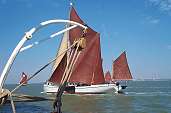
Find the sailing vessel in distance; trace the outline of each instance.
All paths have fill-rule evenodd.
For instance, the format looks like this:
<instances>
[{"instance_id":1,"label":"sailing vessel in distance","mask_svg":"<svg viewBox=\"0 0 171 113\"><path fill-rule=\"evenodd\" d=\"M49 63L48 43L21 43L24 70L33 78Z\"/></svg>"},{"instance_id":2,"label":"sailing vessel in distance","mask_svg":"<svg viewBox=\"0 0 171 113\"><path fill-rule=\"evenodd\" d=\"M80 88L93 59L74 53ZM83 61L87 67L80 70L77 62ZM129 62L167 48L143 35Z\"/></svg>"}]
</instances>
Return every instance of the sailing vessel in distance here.
<instances>
[{"instance_id":1,"label":"sailing vessel in distance","mask_svg":"<svg viewBox=\"0 0 171 113\"><path fill-rule=\"evenodd\" d=\"M73 68L70 79L68 80L69 84L67 85L72 86L70 85L74 86L74 93L94 94L105 93L110 92L108 91L113 91L117 90L117 88L116 84L105 84L105 80L102 65L101 51L100 42L100 34L95 31L89 27L87 26L88 28L85 35L86 42L86 46L81 52ZM67 52L59 57L56 61L54 65L53 72L51 76L48 81L44 84L44 92L49 93L56 93L58 89L60 83L64 72L68 62L68 54L71 54ZM83 31L82 29L77 27L78 28L73 29L68 32L65 32L59 48L57 56L61 53L63 52L64 48L66 48L73 44L74 41L81 37ZM73 7L71 7L70 16L70 20L73 21L77 22L81 24L86 25L85 24L80 18Z\"/></svg>"},{"instance_id":2,"label":"sailing vessel in distance","mask_svg":"<svg viewBox=\"0 0 171 113\"><path fill-rule=\"evenodd\" d=\"M111 83L112 81L111 75L109 71L108 70L105 74L105 82L107 83Z\"/></svg>"},{"instance_id":3,"label":"sailing vessel in distance","mask_svg":"<svg viewBox=\"0 0 171 113\"><path fill-rule=\"evenodd\" d=\"M113 68L112 81L114 81L118 83L120 83L117 81L120 81L125 80L123 81L132 80L133 79L130 71L129 66L127 61L126 52L124 51L113 63ZM122 89L124 89L128 86L125 85L120 87L122 87Z\"/></svg>"},{"instance_id":4,"label":"sailing vessel in distance","mask_svg":"<svg viewBox=\"0 0 171 113\"><path fill-rule=\"evenodd\" d=\"M23 71L21 77L19 84L27 85L27 76Z\"/></svg>"}]
</instances>

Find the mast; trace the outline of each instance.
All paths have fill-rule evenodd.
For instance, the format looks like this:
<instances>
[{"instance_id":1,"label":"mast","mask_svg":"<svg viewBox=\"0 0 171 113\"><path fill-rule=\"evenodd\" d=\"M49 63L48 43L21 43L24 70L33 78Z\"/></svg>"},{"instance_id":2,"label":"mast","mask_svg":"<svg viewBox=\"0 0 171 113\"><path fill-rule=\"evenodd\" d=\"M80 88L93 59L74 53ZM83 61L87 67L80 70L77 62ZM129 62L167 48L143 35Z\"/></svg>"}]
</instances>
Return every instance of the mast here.
<instances>
[{"instance_id":1,"label":"mast","mask_svg":"<svg viewBox=\"0 0 171 113\"><path fill-rule=\"evenodd\" d=\"M129 67L126 56L126 52L124 51L113 63L113 74L112 79L115 80L131 80L132 78L132 77Z\"/></svg>"}]
</instances>

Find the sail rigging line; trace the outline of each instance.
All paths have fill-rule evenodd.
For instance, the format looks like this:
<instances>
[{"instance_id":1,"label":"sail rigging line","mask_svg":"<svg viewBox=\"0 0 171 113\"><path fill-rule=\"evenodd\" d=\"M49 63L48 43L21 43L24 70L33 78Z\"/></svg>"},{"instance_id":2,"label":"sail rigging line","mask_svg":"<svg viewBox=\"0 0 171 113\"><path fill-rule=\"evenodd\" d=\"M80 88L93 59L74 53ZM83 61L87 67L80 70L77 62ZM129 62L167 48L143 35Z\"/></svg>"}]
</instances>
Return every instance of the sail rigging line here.
<instances>
[{"instance_id":1,"label":"sail rigging line","mask_svg":"<svg viewBox=\"0 0 171 113\"><path fill-rule=\"evenodd\" d=\"M26 80L26 82L30 80L34 77L44 69L52 63L60 56L65 53L69 50L74 46L76 46L74 45L80 41L81 40L79 40L75 42L66 50L54 59L50 61L50 62L45 65L31 76ZM11 91L10 94L11 105L12 107L13 113L16 113L15 107L12 97L12 93L14 92L24 84L24 82L20 84Z\"/></svg>"},{"instance_id":2,"label":"sail rigging line","mask_svg":"<svg viewBox=\"0 0 171 113\"><path fill-rule=\"evenodd\" d=\"M34 46L38 45L51 39L56 38L54 37L65 32L72 29L77 27L79 25L71 25L73 26L68 27L65 29L58 32L54 33L51 35L49 36L51 37L47 37L38 41L33 42L33 43L21 48L20 51L21 52L22 52L33 47Z\"/></svg>"},{"instance_id":3,"label":"sail rigging line","mask_svg":"<svg viewBox=\"0 0 171 113\"><path fill-rule=\"evenodd\" d=\"M0 92L2 92L3 86L6 79L10 70L15 59L22 47L26 41L32 39L32 35L36 32L41 28L42 28L51 24L64 23L69 23L73 25L77 25L85 29L87 29L87 27L79 23L73 21L67 20L56 19L54 20L50 20L43 22L42 22L36 27L34 27L27 32L25 34L15 48L9 58L4 68L0 77Z\"/></svg>"},{"instance_id":4,"label":"sail rigging line","mask_svg":"<svg viewBox=\"0 0 171 113\"><path fill-rule=\"evenodd\" d=\"M44 69L52 63L60 56L65 53L71 48L74 46L75 46L76 43L80 41L79 39L78 41L77 41L74 43L67 49L58 56L57 57L53 59L41 68L37 71L31 76L25 81L27 82L34 77ZM20 84L14 88L11 92L12 93L22 86L24 83L24 82Z\"/></svg>"},{"instance_id":5,"label":"sail rigging line","mask_svg":"<svg viewBox=\"0 0 171 113\"><path fill-rule=\"evenodd\" d=\"M66 74L68 69L69 70L70 66L69 66L69 63L70 63L71 66L72 63L69 62L71 61L72 56L74 54L73 52L75 51L71 48L72 49L70 55L69 56L68 62L66 67L62 76L61 82L59 82L62 84L65 81L66 78ZM76 43L74 45L76 44ZM79 39L80 40L80 39ZM69 67L68 66L69 66Z\"/></svg>"},{"instance_id":6,"label":"sail rigging line","mask_svg":"<svg viewBox=\"0 0 171 113\"><path fill-rule=\"evenodd\" d=\"M66 78L66 82L68 80L69 74L70 73L73 66L74 62L76 59L78 52L78 47L77 45L77 49L76 49L73 57L71 61L71 63L66 75L67 75ZM65 80L64 79L64 81L65 81Z\"/></svg>"},{"instance_id":7,"label":"sail rigging line","mask_svg":"<svg viewBox=\"0 0 171 113\"><path fill-rule=\"evenodd\" d=\"M68 60L68 62L65 68L64 72L62 76L62 78L60 82L60 84L62 84L65 78L66 73L69 68L70 67L68 67L72 57L74 51L72 50Z\"/></svg>"},{"instance_id":8,"label":"sail rigging line","mask_svg":"<svg viewBox=\"0 0 171 113\"><path fill-rule=\"evenodd\" d=\"M70 73L67 81L69 81L72 73L73 72L73 68L76 63L76 62L78 59L80 55L81 51L78 52L80 53L78 53L76 58L71 69L71 72Z\"/></svg>"},{"instance_id":9,"label":"sail rigging line","mask_svg":"<svg viewBox=\"0 0 171 113\"><path fill-rule=\"evenodd\" d=\"M68 65L69 67L64 68L69 70L65 71L66 72L66 76L64 72L63 76L65 76L61 81L61 83L64 83L65 81L69 81L69 80L71 76L72 71L74 66L75 65L78 58L82 49L85 48L85 41L84 37L82 37L78 39L81 40L77 43L76 43L75 47L76 45L76 50L75 48L73 57L71 56L69 56L73 58L71 59L70 58L69 63L70 61L71 60L71 61L70 65Z\"/></svg>"},{"instance_id":10,"label":"sail rigging line","mask_svg":"<svg viewBox=\"0 0 171 113\"><path fill-rule=\"evenodd\" d=\"M71 67L69 72L67 73L69 74L67 80L68 81L69 81L74 68L74 66L76 63L78 59L82 49L84 49L86 45L85 42L85 37L84 39L85 35L83 33L81 39L80 37L80 42L78 42L76 46L77 46L77 47L75 51L76 51L76 55L74 59L73 57L73 64L71 61Z\"/></svg>"},{"instance_id":11,"label":"sail rigging line","mask_svg":"<svg viewBox=\"0 0 171 113\"><path fill-rule=\"evenodd\" d=\"M67 57L66 55L67 58L66 65L63 73L62 76L61 81L60 79L59 83L64 79L64 75L65 75L68 68L69 62L73 53L73 49L70 49L70 50L66 52ZM60 46L61 45L60 48L61 47L62 45L61 46L62 42L64 44L64 42L63 42L62 41L65 40L63 39L67 37L67 47L69 47L68 41L68 35L69 35L68 32L66 32L67 34L63 34L67 36L63 36L63 38L61 42ZM54 73L55 71L59 66L60 65L56 66L56 68L54 69ZM59 53L60 47L59 49L58 51ZM64 59L63 57L61 60ZM61 61L60 60L60 62L61 62Z\"/></svg>"},{"instance_id":12,"label":"sail rigging line","mask_svg":"<svg viewBox=\"0 0 171 113\"><path fill-rule=\"evenodd\" d=\"M13 100L12 97L12 93L11 92L9 93L11 105L13 113L16 113L15 105Z\"/></svg>"},{"instance_id":13,"label":"sail rigging line","mask_svg":"<svg viewBox=\"0 0 171 113\"><path fill-rule=\"evenodd\" d=\"M80 41L75 45L76 47L76 49L74 50L73 49L71 54L70 54L69 58L70 56L69 62L71 62L70 66L68 62L68 64L66 68L65 69L65 73L64 71L63 77L61 81L60 85L57 92L56 98L53 105L54 109L54 112L56 107L57 113L61 113L61 105L62 107L61 97L67 85L67 83L71 75L73 68L73 67L75 64L81 51L80 51L79 47L84 47L80 45L82 44L80 43L83 43L81 38L79 39ZM75 54L73 56L72 58L72 54L73 54ZM75 52L73 53L73 52L73 51ZM64 76L65 74L65 78Z\"/></svg>"},{"instance_id":14,"label":"sail rigging line","mask_svg":"<svg viewBox=\"0 0 171 113\"><path fill-rule=\"evenodd\" d=\"M77 45L76 51L75 49L73 57L71 56L69 56L73 58L71 59L70 59L69 63L71 61L70 65L67 65L69 66L67 71L66 69L66 75L65 73L63 74L64 78L65 79L61 80L62 85L65 81L66 80L67 80L69 72L70 72L71 68L75 58L78 51L78 47L79 47L77 43L76 47ZM80 38L79 40L81 40ZM79 43L79 42L78 41L78 43ZM67 67L66 68L67 70Z\"/></svg>"}]
</instances>

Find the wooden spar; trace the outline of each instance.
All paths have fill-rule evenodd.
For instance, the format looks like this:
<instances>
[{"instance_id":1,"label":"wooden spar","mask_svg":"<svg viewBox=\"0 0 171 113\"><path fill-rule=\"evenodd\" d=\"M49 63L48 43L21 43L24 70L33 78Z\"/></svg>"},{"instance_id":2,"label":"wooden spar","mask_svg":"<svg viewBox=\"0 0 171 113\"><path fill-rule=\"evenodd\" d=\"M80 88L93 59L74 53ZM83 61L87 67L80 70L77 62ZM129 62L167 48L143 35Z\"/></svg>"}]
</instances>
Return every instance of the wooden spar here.
<instances>
[{"instance_id":1,"label":"wooden spar","mask_svg":"<svg viewBox=\"0 0 171 113\"><path fill-rule=\"evenodd\" d=\"M50 34L50 38L45 38L39 41L37 41L22 48L21 48L20 52L22 52L33 47L34 46L42 43L50 39L54 38L60 34L64 33L76 27L77 27L77 25L73 25L73 26L67 28L58 32L51 35Z\"/></svg>"},{"instance_id":2,"label":"wooden spar","mask_svg":"<svg viewBox=\"0 0 171 113\"><path fill-rule=\"evenodd\" d=\"M55 19L57 20L50 20L40 23L41 24L37 27L33 27L30 31L26 32L26 33L22 39L18 44L11 55L2 73L0 77L0 93L2 89L6 78L7 78L8 72L9 72L12 65L17 55L24 44L27 40L32 38L33 33L37 32L40 29L48 25L52 24L63 23L67 23L72 25L76 25L85 29L87 29L87 27L79 23L73 21L67 20ZM64 32L60 33L59 33L52 36L53 37L61 34ZM67 29L66 31L72 30L70 29L65 28ZM72 29L75 28L74 26Z\"/></svg>"},{"instance_id":3,"label":"wooden spar","mask_svg":"<svg viewBox=\"0 0 171 113\"><path fill-rule=\"evenodd\" d=\"M29 39L31 39L33 31L34 33L35 31L34 27L33 29L32 29L24 35L24 36L18 44L12 53L4 68L0 77L0 92L2 92L2 90L5 80L6 79L12 65L16 57L24 43Z\"/></svg>"},{"instance_id":4,"label":"wooden spar","mask_svg":"<svg viewBox=\"0 0 171 113\"><path fill-rule=\"evenodd\" d=\"M9 90L4 90L3 88L3 92L0 92L0 97L1 99L0 104L1 104L5 103L3 102L6 101L7 98L10 94L11 103L13 111L13 113L15 113L15 107L14 103L12 99L12 95L11 94L19 88L25 83L23 82L10 92ZM60 55L58 56L47 64L40 69L25 81L26 82L33 78L34 77L40 72L44 69L50 64L56 60ZM67 75L66 77L67 78L63 80L65 80L61 86L60 87L58 93L59 91L58 96L59 97L61 97L64 90L67 84L66 85L67 81L66 81L68 77ZM81 38L80 40L74 42L76 43L73 44L66 50L67 51L71 48L75 46L76 44L77 48L75 52L79 50L78 49L80 46L80 42L82 42ZM65 53L65 50L64 52L63 53ZM83 47L82 45L81 47ZM62 55L62 53L60 54ZM68 71L67 74L68 75Z\"/></svg>"},{"instance_id":5,"label":"wooden spar","mask_svg":"<svg viewBox=\"0 0 171 113\"><path fill-rule=\"evenodd\" d=\"M43 22L38 25L38 27L34 27L27 32L26 33L16 47L12 53L5 66L0 77L0 101L2 105L4 102L4 97L6 101L7 97L8 99L9 94L3 91L6 91L6 89L3 89L3 86L10 70L13 63L16 57L20 51L22 47L26 41L32 38L32 35L40 29L48 25L52 24L63 23L67 23L73 25L73 27L67 28L62 31L55 34L51 35L51 38L61 34L65 31L66 32L70 30L75 28L76 26L81 27L85 29L87 29L87 27L79 23L73 21L67 20L50 20ZM41 70L40 70L33 75L33 76L28 79L27 78L27 82L29 80L38 74ZM15 91L17 89L23 85L23 83L21 84L14 89L11 93ZM46 67L49 65L45 65L42 69L42 70ZM33 46L28 46L30 47L26 47L27 49Z\"/></svg>"}]
</instances>

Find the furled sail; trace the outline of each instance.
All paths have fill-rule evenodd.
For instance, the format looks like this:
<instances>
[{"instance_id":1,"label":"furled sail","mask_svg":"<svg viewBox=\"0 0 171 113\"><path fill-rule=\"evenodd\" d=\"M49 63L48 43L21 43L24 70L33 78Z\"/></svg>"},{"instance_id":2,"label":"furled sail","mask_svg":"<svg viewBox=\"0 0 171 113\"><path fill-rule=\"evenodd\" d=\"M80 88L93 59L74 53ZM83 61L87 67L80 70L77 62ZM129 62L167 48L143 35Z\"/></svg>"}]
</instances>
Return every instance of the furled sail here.
<instances>
[{"instance_id":1,"label":"furled sail","mask_svg":"<svg viewBox=\"0 0 171 113\"><path fill-rule=\"evenodd\" d=\"M126 56L126 52L123 52L113 63L113 74L112 79L115 80L131 80L132 78L132 77L129 67Z\"/></svg>"},{"instance_id":2,"label":"furled sail","mask_svg":"<svg viewBox=\"0 0 171 113\"><path fill-rule=\"evenodd\" d=\"M100 45L100 41L99 37L100 37L98 33L89 27L88 27L85 38L86 40L86 48L83 49L74 67L73 72L69 81L72 82L78 82L88 84L92 84L92 80L94 81L93 84L102 83L104 83L104 77L102 73L103 73L101 60ZM83 31L84 30L80 28L76 28L69 31L69 37L71 44L77 39L81 37ZM74 8L72 6L70 16L70 20L83 24L85 24L84 23L77 14ZM97 78L99 79L98 81ZM96 76L98 75L98 77ZM98 65L95 65L96 64ZM97 72L98 71L100 72Z\"/></svg>"},{"instance_id":3,"label":"furled sail","mask_svg":"<svg viewBox=\"0 0 171 113\"><path fill-rule=\"evenodd\" d=\"M112 81L110 72L108 70L105 74L105 82L110 83Z\"/></svg>"}]
</instances>

